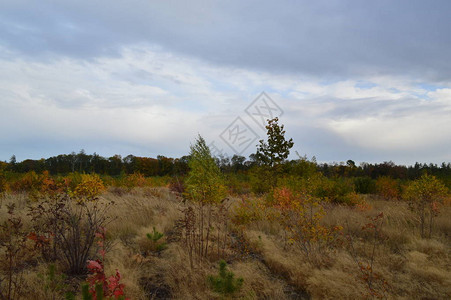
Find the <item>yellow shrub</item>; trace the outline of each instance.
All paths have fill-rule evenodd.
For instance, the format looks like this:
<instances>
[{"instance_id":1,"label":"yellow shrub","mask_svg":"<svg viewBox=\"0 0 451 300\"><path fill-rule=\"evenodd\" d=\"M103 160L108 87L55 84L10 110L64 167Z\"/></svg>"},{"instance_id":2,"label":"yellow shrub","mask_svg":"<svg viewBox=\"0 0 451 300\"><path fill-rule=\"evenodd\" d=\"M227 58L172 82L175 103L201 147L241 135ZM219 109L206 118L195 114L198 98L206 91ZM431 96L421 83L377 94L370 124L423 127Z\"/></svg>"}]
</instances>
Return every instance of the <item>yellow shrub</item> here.
<instances>
[{"instance_id":1,"label":"yellow shrub","mask_svg":"<svg viewBox=\"0 0 451 300\"><path fill-rule=\"evenodd\" d=\"M351 192L346 194L342 197L341 198L341 203L351 206L355 206L359 205L364 204L364 201L360 195L355 192Z\"/></svg>"},{"instance_id":2,"label":"yellow shrub","mask_svg":"<svg viewBox=\"0 0 451 300\"><path fill-rule=\"evenodd\" d=\"M96 199L104 190L105 192L105 187L102 181L98 175L94 174L82 174L81 183L80 182L72 192L71 196L75 197L79 201L92 201Z\"/></svg>"}]
</instances>

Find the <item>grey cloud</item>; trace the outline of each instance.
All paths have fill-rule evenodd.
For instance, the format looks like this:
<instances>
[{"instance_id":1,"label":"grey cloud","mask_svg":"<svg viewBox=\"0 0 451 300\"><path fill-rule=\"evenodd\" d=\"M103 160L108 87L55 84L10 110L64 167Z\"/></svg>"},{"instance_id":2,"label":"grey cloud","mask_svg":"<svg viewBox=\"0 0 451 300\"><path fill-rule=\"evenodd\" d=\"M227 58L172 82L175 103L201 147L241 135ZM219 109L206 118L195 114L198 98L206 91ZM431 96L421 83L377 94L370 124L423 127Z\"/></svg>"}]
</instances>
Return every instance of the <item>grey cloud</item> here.
<instances>
[{"instance_id":1,"label":"grey cloud","mask_svg":"<svg viewBox=\"0 0 451 300\"><path fill-rule=\"evenodd\" d=\"M43 1L27 3L11 1L1 11L0 41L5 47L17 49L30 56L55 54L80 57L88 59L98 56L119 54L120 47L127 44L146 43L159 45L169 50L189 55L218 64L231 65L275 72L294 73L304 73L320 77L361 76L373 76L377 74L406 75L416 76L431 81L449 83L451 75L451 42L449 13L451 6L450 1L385 1L281 1L277 2L263 1L188 1L129 1L120 3L115 1Z\"/></svg>"},{"instance_id":2,"label":"grey cloud","mask_svg":"<svg viewBox=\"0 0 451 300\"><path fill-rule=\"evenodd\" d=\"M276 4L262 1L234 2L192 1L183 3L171 1L55 1L23 2L17 0L3 3L0 13L0 113L1 156L6 158L14 153L20 158L47 156L82 149L103 154L168 155L179 156L187 153L187 147L197 132L215 137L264 89L271 95L279 93L278 100L286 113L282 119L300 154L316 155L320 161L340 160L413 162L422 160L438 162L449 159L450 140L445 140L449 131L449 108L444 101L425 100L414 94L418 84L431 83L436 87L451 84L451 38L448 14L451 2L389 1L280 1ZM398 144L375 149L355 142L359 138L379 133L378 126L386 121L400 126L407 139L420 131L420 137L435 135L429 148L420 140L408 149L399 149ZM368 133L347 127L336 132L326 123L366 120L373 117L380 123L368 124ZM443 141L437 142L440 133L430 131L435 120L441 120ZM360 91L350 91L347 80L363 89L377 88L373 94ZM429 125L424 130L409 130L409 125L417 123L414 118ZM342 87L333 86L337 82L345 82ZM292 100L291 94L303 95ZM398 93L389 88L399 88Z\"/></svg>"}]
</instances>

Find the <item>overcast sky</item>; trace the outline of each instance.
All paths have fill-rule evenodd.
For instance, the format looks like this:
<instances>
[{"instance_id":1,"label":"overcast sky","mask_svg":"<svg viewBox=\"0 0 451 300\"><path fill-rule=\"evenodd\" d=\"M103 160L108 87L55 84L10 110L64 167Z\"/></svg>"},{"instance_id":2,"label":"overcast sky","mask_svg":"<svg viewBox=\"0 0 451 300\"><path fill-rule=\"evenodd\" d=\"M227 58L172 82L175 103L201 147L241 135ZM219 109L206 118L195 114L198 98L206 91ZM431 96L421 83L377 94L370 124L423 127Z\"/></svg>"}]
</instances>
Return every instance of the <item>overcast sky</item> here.
<instances>
[{"instance_id":1,"label":"overcast sky","mask_svg":"<svg viewBox=\"0 0 451 300\"><path fill-rule=\"evenodd\" d=\"M40 1L0 0L0 160L8 160L14 153L19 161L28 158L37 159L84 149L88 153L152 156L162 155L176 157L188 154L190 145L199 133L229 156L237 152L246 156L255 151L256 141L245 150L228 147L223 134L238 117L260 139L266 132L244 111L263 90L284 113L280 118L300 155L315 156L321 162L354 160L358 162L381 162L390 160L402 164L451 161L451 1L382 1L341 0L309 1L155 1L148 0L109 1Z\"/></svg>"}]
</instances>

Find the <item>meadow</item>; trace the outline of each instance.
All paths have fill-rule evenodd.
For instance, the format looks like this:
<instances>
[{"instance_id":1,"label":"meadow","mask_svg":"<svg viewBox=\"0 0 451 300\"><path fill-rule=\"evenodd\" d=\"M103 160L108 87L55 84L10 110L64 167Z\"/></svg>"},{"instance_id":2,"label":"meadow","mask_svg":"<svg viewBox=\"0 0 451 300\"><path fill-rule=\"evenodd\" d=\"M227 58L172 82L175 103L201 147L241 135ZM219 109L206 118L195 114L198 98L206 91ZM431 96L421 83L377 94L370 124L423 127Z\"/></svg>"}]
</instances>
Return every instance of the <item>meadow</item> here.
<instances>
[{"instance_id":1,"label":"meadow","mask_svg":"<svg viewBox=\"0 0 451 300\"><path fill-rule=\"evenodd\" d=\"M108 213L110 218L106 228L105 274L112 275L119 269L125 294L129 299L222 299L224 294L214 292L208 284L207 277L217 273L219 259L224 259L237 278L244 278L242 288L228 297L250 299L347 299L351 298L426 299L449 299L451 285L450 258L451 207L445 205L435 221L434 232L431 238L421 238L413 213L405 202L381 199L377 197L366 197L366 208L337 205L326 206L321 223L325 226L344 224L335 245L322 251L313 247L309 255L295 243L290 244L285 238L285 232L279 223L268 220L262 215L270 213L260 198L247 198L246 201L255 201L257 207L249 208L249 214L255 214L245 225L236 220L243 214L242 197L230 197L227 201L230 206L227 217L229 226L223 234L227 235L225 245L221 245L219 256L216 250L218 241L215 237L212 241L209 254L191 268L189 249L179 235L176 227L184 215L182 211L191 205L166 187L143 187L134 189L110 188L99 197L99 202L114 202ZM15 299L64 299L64 294L69 291L79 294L83 276L63 276L66 264L57 260L49 262L36 252L33 257L21 258L25 260L21 269L14 268L15 283L21 285ZM24 219L24 228L33 228L27 216L27 209L30 200L23 194L5 196L2 201L1 214L3 223L8 216L6 203L16 203L15 215ZM384 216L376 221L377 228L362 229L380 213ZM146 236L155 231L164 234L156 243ZM49 278L49 267L56 264L56 274ZM2 292L8 279L2 277Z\"/></svg>"},{"instance_id":2,"label":"meadow","mask_svg":"<svg viewBox=\"0 0 451 300\"><path fill-rule=\"evenodd\" d=\"M449 164L432 174L431 169L420 170L411 178L398 178L394 175L360 176L365 166L358 167L351 163L336 165L334 171L304 157L287 162L285 155L292 145L289 140L280 139L277 148L263 142L256 155L258 163L245 170L242 160L225 168L221 161L212 157L205 141L200 136L192 146L184 173L171 176L146 176L139 172L122 172L120 176L82 172L57 173L29 171L22 173L3 167L0 174L0 299L374 299L451 299L451 200L449 190ZM391 164L391 172L400 173L405 169ZM275 126L268 128L268 138ZM283 136L283 127L278 132Z\"/></svg>"}]
</instances>

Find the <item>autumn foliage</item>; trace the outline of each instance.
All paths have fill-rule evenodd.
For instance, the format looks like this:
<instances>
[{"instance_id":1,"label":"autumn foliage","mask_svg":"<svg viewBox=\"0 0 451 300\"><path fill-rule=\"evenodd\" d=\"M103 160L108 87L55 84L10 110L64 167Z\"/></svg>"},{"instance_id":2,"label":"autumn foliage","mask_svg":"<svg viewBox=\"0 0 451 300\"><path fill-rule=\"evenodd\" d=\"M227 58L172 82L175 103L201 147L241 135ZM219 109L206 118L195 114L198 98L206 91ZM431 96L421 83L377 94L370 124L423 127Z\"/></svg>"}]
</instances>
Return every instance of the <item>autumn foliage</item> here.
<instances>
[{"instance_id":1,"label":"autumn foliage","mask_svg":"<svg viewBox=\"0 0 451 300\"><path fill-rule=\"evenodd\" d=\"M436 177L426 174L420 178L410 183L406 189L404 197L410 201L410 208L416 213L419 218L421 237L426 237L425 228L428 222L429 224L428 237L431 238L434 217L438 215L440 211L440 206L448 194L448 189Z\"/></svg>"},{"instance_id":2,"label":"autumn foliage","mask_svg":"<svg viewBox=\"0 0 451 300\"><path fill-rule=\"evenodd\" d=\"M99 176L94 174L81 174L81 182L76 186L74 190L70 192L71 196L75 198L79 201L90 201L94 200L105 190L105 186Z\"/></svg>"},{"instance_id":3,"label":"autumn foliage","mask_svg":"<svg viewBox=\"0 0 451 300\"><path fill-rule=\"evenodd\" d=\"M321 221L325 213L324 209L319 199L305 192L297 193L284 187L275 190L273 195L274 199L274 206L278 211L277 219L284 229L285 233L285 237L288 244L297 245L307 256L312 263L318 263L318 254L324 254L332 245L337 239L339 233L342 229L340 225L332 226L324 226Z\"/></svg>"},{"instance_id":4,"label":"autumn foliage","mask_svg":"<svg viewBox=\"0 0 451 300\"><path fill-rule=\"evenodd\" d=\"M96 298L98 293L97 290L100 285L103 292L103 299L122 299L126 300L129 298L125 298L124 284L120 283L121 276L118 270L116 270L115 274L108 277L105 275L104 268L105 255L106 253L104 245L106 230L102 226L96 234L97 239L97 244L99 248L98 253L101 259L95 260L89 260L87 266L89 273L87 280L89 287L89 291L91 295L93 300L100 300Z\"/></svg>"},{"instance_id":5,"label":"autumn foliage","mask_svg":"<svg viewBox=\"0 0 451 300\"><path fill-rule=\"evenodd\" d=\"M394 179L390 177L384 176L379 178L378 178L376 182L376 188L377 194L381 196L382 198L391 200L392 199L399 199L401 195L400 192L400 188L398 182Z\"/></svg>"},{"instance_id":6,"label":"autumn foliage","mask_svg":"<svg viewBox=\"0 0 451 300\"><path fill-rule=\"evenodd\" d=\"M317 163L315 158L308 160L306 156L289 161L288 156L293 144L291 139L285 140L283 126L278 126L278 118L267 121L268 139L260 141L256 154L248 161L239 155L218 159L213 156L205 140L200 135L190 149L189 155L177 160L160 156L156 159L132 156L103 159L99 155L89 156L83 153L41 161L42 166L48 164L50 171L26 168L27 163L0 163L0 239L0 299L59 299L64 294L91 299L139 299L214 299L218 298L269 299L370 299L374 298L447 299L449 280L449 212L450 165L443 165L440 170L430 166L439 175L423 174L421 166L398 167L391 163L358 166L352 161L330 165ZM48 276L35 276L49 269ZM218 264L218 275L211 275Z\"/></svg>"}]
</instances>

